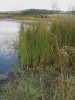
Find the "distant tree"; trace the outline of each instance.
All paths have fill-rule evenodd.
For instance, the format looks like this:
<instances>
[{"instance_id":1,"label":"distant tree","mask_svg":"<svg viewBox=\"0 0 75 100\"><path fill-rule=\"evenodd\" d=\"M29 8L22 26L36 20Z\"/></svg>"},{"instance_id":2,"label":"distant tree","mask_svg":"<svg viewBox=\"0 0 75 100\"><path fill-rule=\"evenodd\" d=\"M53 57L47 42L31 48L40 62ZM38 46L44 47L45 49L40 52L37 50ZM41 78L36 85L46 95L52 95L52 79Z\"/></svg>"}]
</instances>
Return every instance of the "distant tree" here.
<instances>
[{"instance_id":1,"label":"distant tree","mask_svg":"<svg viewBox=\"0 0 75 100\"><path fill-rule=\"evenodd\" d=\"M53 1L52 2L52 7L51 5L52 10L57 11L59 10L59 7L57 2Z\"/></svg>"}]
</instances>

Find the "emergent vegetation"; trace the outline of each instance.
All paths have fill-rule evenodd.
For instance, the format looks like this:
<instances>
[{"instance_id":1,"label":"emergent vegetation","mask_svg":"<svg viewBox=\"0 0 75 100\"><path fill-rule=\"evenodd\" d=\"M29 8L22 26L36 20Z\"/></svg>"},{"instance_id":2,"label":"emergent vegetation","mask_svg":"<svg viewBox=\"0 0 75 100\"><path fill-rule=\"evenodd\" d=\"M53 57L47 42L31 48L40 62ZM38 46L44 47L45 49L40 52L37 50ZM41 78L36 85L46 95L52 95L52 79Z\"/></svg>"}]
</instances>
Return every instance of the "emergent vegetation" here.
<instances>
[{"instance_id":1,"label":"emergent vegetation","mask_svg":"<svg viewBox=\"0 0 75 100\"><path fill-rule=\"evenodd\" d=\"M13 82L12 82L6 86L7 87L3 89L5 95L4 100L75 100L75 71L74 73L75 65L75 17L71 16L70 18L69 16L67 17L61 18L57 17L55 21L49 22L43 21L34 23L27 27L26 26L24 23L21 23L19 35L19 42L18 46L21 64L23 70L24 71L20 72L21 70L17 72L15 72L16 74L16 80Z\"/></svg>"}]
</instances>

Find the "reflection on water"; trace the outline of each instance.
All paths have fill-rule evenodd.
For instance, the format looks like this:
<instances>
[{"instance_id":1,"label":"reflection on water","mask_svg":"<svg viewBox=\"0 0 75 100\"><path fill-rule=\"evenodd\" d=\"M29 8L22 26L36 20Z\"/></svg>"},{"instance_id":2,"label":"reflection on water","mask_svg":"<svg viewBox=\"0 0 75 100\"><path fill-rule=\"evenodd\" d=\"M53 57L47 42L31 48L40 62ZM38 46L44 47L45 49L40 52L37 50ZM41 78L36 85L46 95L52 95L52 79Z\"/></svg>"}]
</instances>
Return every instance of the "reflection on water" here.
<instances>
[{"instance_id":1,"label":"reflection on water","mask_svg":"<svg viewBox=\"0 0 75 100\"><path fill-rule=\"evenodd\" d=\"M14 41L15 43L18 39L18 37L19 33L18 35L19 27L20 23L16 21L10 20L0 20L0 75L4 74L3 75L5 74L6 76L11 66L14 66L17 60L17 54L15 53L14 46Z\"/></svg>"}]
</instances>

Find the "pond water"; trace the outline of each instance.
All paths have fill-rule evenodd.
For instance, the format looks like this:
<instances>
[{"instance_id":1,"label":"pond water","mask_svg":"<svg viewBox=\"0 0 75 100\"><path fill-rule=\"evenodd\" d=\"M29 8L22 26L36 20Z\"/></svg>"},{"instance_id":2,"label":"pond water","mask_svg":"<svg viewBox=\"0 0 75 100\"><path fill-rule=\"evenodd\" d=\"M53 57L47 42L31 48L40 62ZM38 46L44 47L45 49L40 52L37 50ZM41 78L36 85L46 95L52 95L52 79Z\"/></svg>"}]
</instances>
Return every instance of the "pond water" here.
<instances>
[{"instance_id":1,"label":"pond water","mask_svg":"<svg viewBox=\"0 0 75 100\"><path fill-rule=\"evenodd\" d=\"M10 20L6 19L4 20L0 20L0 77L2 75L9 76L9 74L10 70L14 68L16 66L17 62L18 56L14 48L14 43L18 41L19 31L20 22L19 22L15 20Z\"/></svg>"}]
</instances>

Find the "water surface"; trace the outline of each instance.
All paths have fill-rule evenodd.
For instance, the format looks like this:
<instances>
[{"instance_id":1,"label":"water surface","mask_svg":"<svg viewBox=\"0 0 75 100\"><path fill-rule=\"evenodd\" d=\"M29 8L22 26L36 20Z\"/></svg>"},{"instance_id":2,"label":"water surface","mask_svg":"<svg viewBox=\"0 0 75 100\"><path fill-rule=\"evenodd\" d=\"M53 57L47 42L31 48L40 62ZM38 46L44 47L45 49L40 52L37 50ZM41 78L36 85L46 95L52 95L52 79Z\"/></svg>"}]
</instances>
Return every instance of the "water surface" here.
<instances>
[{"instance_id":1,"label":"water surface","mask_svg":"<svg viewBox=\"0 0 75 100\"><path fill-rule=\"evenodd\" d=\"M4 75L7 76L11 68L13 69L13 66L14 68L17 62L17 53L15 51L14 47L14 43L18 41L19 32L19 28L20 24L19 22L15 20L16 21L12 20L4 19L6 20L0 20L0 75Z\"/></svg>"}]
</instances>

